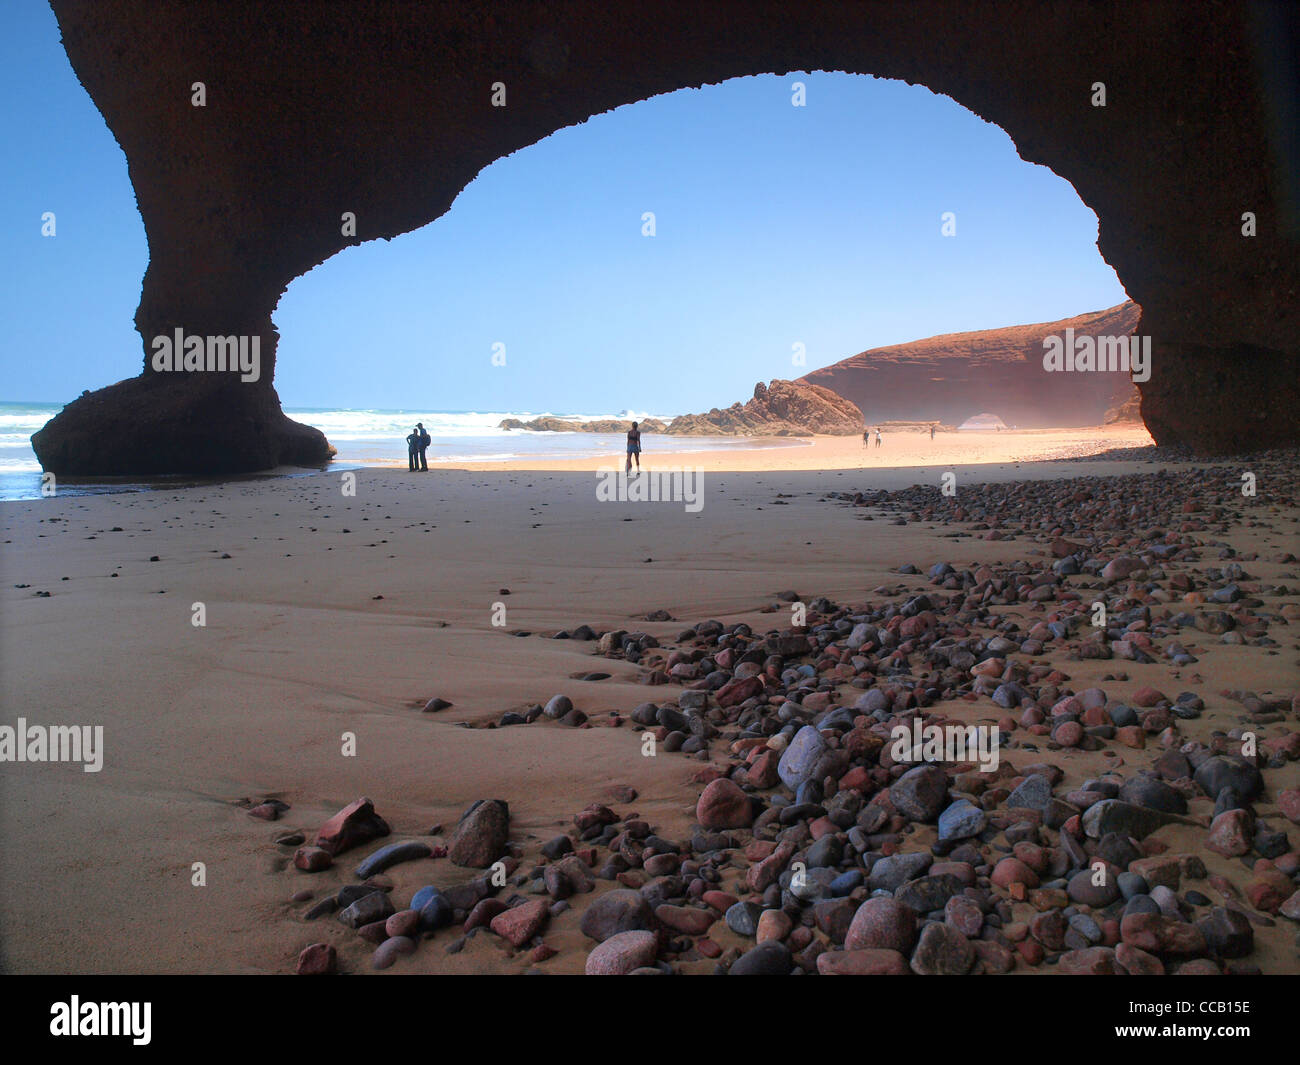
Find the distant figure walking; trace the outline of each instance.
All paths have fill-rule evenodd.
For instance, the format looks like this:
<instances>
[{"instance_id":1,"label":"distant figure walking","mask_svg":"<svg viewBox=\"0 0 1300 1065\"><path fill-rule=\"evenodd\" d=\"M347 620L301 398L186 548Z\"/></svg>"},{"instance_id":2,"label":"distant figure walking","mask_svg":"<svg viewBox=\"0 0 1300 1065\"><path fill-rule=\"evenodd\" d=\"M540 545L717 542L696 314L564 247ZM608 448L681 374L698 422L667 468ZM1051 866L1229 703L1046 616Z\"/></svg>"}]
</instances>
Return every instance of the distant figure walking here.
<instances>
[{"instance_id":1,"label":"distant figure walking","mask_svg":"<svg viewBox=\"0 0 1300 1065\"><path fill-rule=\"evenodd\" d=\"M870 429L864 429L862 437L864 449L869 447L870 435Z\"/></svg>"},{"instance_id":2,"label":"distant figure walking","mask_svg":"<svg viewBox=\"0 0 1300 1065\"><path fill-rule=\"evenodd\" d=\"M877 448L880 448L882 444L882 438L880 428L876 427L875 442Z\"/></svg>"},{"instance_id":3,"label":"distant figure walking","mask_svg":"<svg viewBox=\"0 0 1300 1065\"><path fill-rule=\"evenodd\" d=\"M637 471L640 472L641 436L638 423L634 421L627 434L626 451L627 449L626 472L631 473L634 456L636 461Z\"/></svg>"},{"instance_id":4,"label":"distant figure walking","mask_svg":"<svg viewBox=\"0 0 1300 1065\"><path fill-rule=\"evenodd\" d=\"M431 436L425 429L422 423L417 423L417 429L419 434L418 443L418 448L419 468L421 472L428 472L426 452L431 443Z\"/></svg>"},{"instance_id":5,"label":"distant figure walking","mask_svg":"<svg viewBox=\"0 0 1300 1065\"><path fill-rule=\"evenodd\" d=\"M935 439L936 428L932 423L930 430L930 437L932 441Z\"/></svg>"}]
</instances>

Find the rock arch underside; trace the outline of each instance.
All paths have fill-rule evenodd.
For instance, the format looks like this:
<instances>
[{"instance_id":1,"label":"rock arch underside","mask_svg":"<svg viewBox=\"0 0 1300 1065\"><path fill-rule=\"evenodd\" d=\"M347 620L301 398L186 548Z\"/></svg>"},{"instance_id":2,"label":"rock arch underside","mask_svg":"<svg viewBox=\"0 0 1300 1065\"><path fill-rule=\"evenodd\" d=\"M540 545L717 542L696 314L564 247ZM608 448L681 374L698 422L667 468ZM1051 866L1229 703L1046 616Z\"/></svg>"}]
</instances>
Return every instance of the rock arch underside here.
<instances>
[{"instance_id":1,"label":"rock arch underside","mask_svg":"<svg viewBox=\"0 0 1300 1065\"><path fill-rule=\"evenodd\" d=\"M321 432L286 418L273 384L276 339L272 313L289 283L348 244L405 233L438 218L482 167L594 114L665 92L763 72L842 71L916 82L953 99L1008 132L1021 156L1064 177L1099 218L1099 248L1143 313L1138 332L1153 337L1153 375L1142 387L1141 413L1157 442L1221 454L1297 442L1297 276L1300 272L1294 160L1286 156L1295 82L1282 45L1294 24L1283 6L1238 3L935 2L827 4L613 4L599 0L547 4L322 2L313 4L51 0L73 68L125 152L151 254L135 322L145 344L142 374L73 401L32 439L44 468L63 474L226 473L326 461L329 449ZM255 384L227 374L153 372L149 341L181 327L189 335L259 335L263 374ZM339 235L344 211L356 212L357 238ZM492 107L491 83L506 84L507 107ZM191 85L206 86L206 108L191 106ZM1258 235L1242 236L1242 214L1254 212ZM1092 106L1093 83L1106 84L1107 106ZM360 363L373 366L384 353L364 352Z\"/></svg>"}]
</instances>

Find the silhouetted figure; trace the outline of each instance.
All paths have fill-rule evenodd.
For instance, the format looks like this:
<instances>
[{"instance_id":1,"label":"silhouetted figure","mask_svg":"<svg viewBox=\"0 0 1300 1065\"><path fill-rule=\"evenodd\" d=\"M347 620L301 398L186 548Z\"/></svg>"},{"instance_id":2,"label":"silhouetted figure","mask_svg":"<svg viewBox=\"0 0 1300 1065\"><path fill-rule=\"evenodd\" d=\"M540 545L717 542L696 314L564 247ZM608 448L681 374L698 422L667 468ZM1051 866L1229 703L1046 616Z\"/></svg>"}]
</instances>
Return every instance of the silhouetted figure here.
<instances>
[{"instance_id":1,"label":"silhouetted figure","mask_svg":"<svg viewBox=\"0 0 1300 1065\"><path fill-rule=\"evenodd\" d=\"M626 447L627 451L626 472L630 473L634 457L636 461L637 471L640 472L641 436L638 423L634 421L627 434Z\"/></svg>"},{"instance_id":2,"label":"silhouetted figure","mask_svg":"<svg viewBox=\"0 0 1300 1065\"><path fill-rule=\"evenodd\" d=\"M405 438L408 446L408 470L411 472L418 472L419 447L420 435L421 431L417 428Z\"/></svg>"},{"instance_id":3,"label":"silhouetted figure","mask_svg":"<svg viewBox=\"0 0 1300 1065\"><path fill-rule=\"evenodd\" d=\"M431 437L425 429L422 423L417 423L417 429L419 434L418 445L419 467L421 472L428 472L426 454L426 450L431 443Z\"/></svg>"},{"instance_id":4,"label":"silhouetted figure","mask_svg":"<svg viewBox=\"0 0 1300 1065\"><path fill-rule=\"evenodd\" d=\"M935 438L936 427L932 424L930 431L930 437L933 442Z\"/></svg>"}]
</instances>

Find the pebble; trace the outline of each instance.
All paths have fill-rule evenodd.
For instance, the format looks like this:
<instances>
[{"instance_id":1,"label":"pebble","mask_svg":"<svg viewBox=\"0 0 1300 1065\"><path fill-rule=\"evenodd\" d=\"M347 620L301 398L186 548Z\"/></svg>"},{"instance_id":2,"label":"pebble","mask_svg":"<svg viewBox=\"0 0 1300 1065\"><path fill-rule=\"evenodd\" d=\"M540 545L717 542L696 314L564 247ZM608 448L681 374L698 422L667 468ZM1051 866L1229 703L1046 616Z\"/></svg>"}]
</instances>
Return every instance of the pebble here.
<instances>
[{"instance_id":1,"label":"pebble","mask_svg":"<svg viewBox=\"0 0 1300 1065\"><path fill-rule=\"evenodd\" d=\"M373 969L382 970L391 967L399 956L411 954L416 950L416 943L408 937L399 935L386 940L373 952L371 964Z\"/></svg>"},{"instance_id":2,"label":"pebble","mask_svg":"<svg viewBox=\"0 0 1300 1065\"><path fill-rule=\"evenodd\" d=\"M1214 907L1210 912L1196 921L1195 927L1203 936L1208 949L1218 957L1232 959L1247 957L1254 950L1254 931L1250 922L1244 914L1222 907Z\"/></svg>"},{"instance_id":3,"label":"pebble","mask_svg":"<svg viewBox=\"0 0 1300 1065\"><path fill-rule=\"evenodd\" d=\"M501 800L478 800L465 812L449 840L448 855L453 864L465 867L488 868L504 853L509 834L510 820L508 804Z\"/></svg>"},{"instance_id":4,"label":"pebble","mask_svg":"<svg viewBox=\"0 0 1300 1065\"><path fill-rule=\"evenodd\" d=\"M756 936L758 924L762 911L755 903L747 901L739 901L725 912L724 919L729 929L738 935L751 938Z\"/></svg>"},{"instance_id":5,"label":"pebble","mask_svg":"<svg viewBox=\"0 0 1300 1065\"><path fill-rule=\"evenodd\" d=\"M846 950L887 949L908 955L916 939L917 921L916 911L894 898L879 896L863 901L855 913L844 941Z\"/></svg>"},{"instance_id":6,"label":"pebble","mask_svg":"<svg viewBox=\"0 0 1300 1065\"><path fill-rule=\"evenodd\" d=\"M789 949L783 943L773 940L754 947L737 959L728 970L729 975L788 975L793 967L793 957Z\"/></svg>"},{"instance_id":7,"label":"pebble","mask_svg":"<svg viewBox=\"0 0 1300 1065\"><path fill-rule=\"evenodd\" d=\"M330 975L337 972L337 955L336 950L333 946L323 943L316 943L305 948L298 956L295 971L297 975Z\"/></svg>"},{"instance_id":8,"label":"pebble","mask_svg":"<svg viewBox=\"0 0 1300 1065\"><path fill-rule=\"evenodd\" d=\"M606 892L594 900L585 910L580 922L580 931L589 938L601 942L623 932L650 930L654 928L654 914L648 902L639 892L621 888Z\"/></svg>"},{"instance_id":9,"label":"pebble","mask_svg":"<svg viewBox=\"0 0 1300 1065\"><path fill-rule=\"evenodd\" d=\"M435 931L453 922L455 909L450 900L443 894L436 891L426 898L418 898L412 900L412 908L416 908L416 901L420 903L418 910L422 929L429 931Z\"/></svg>"},{"instance_id":10,"label":"pebble","mask_svg":"<svg viewBox=\"0 0 1300 1065\"><path fill-rule=\"evenodd\" d=\"M902 884L923 874L933 864L933 855L923 852L909 852L900 854L890 855L875 862L868 875L868 885L873 890L896 891Z\"/></svg>"},{"instance_id":11,"label":"pebble","mask_svg":"<svg viewBox=\"0 0 1300 1065\"><path fill-rule=\"evenodd\" d=\"M540 899L527 902L503 911L491 920L489 927L494 932L518 948L529 942L545 925L550 915L548 902Z\"/></svg>"},{"instance_id":12,"label":"pebble","mask_svg":"<svg viewBox=\"0 0 1300 1065\"><path fill-rule=\"evenodd\" d=\"M395 913L386 919L384 927L387 935L391 937L402 936L412 938L420 925L420 912L414 909L408 909Z\"/></svg>"},{"instance_id":13,"label":"pebble","mask_svg":"<svg viewBox=\"0 0 1300 1065\"><path fill-rule=\"evenodd\" d=\"M1106 947L1090 947L1067 951L1060 956L1057 963L1058 972L1073 975L1114 975L1120 970L1114 949Z\"/></svg>"},{"instance_id":14,"label":"pebble","mask_svg":"<svg viewBox=\"0 0 1300 1065\"><path fill-rule=\"evenodd\" d=\"M1096 909L1104 908L1122 897L1122 892L1118 882L1118 877L1113 868L1099 869L1088 868L1075 873L1068 881L1067 892L1071 900Z\"/></svg>"},{"instance_id":15,"label":"pebble","mask_svg":"<svg viewBox=\"0 0 1300 1065\"><path fill-rule=\"evenodd\" d=\"M719 778L706 786L697 803L696 818L702 827L711 830L748 828L753 822L754 816L749 798L731 779Z\"/></svg>"},{"instance_id":16,"label":"pebble","mask_svg":"<svg viewBox=\"0 0 1300 1065\"><path fill-rule=\"evenodd\" d=\"M296 850L293 861L295 867L304 872L318 872L329 868L333 864L333 859L329 852L322 847L304 846Z\"/></svg>"},{"instance_id":17,"label":"pebble","mask_svg":"<svg viewBox=\"0 0 1300 1065\"><path fill-rule=\"evenodd\" d=\"M972 969L976 960L976 954L967 938L947 924L931 923L924 926L910 961L910 969L920 975L964 975Z\"/></svg>"},{"instance_id":18,"label":"pebble","mask_svg":"<svg viewBox=\"0 0 1300 1065\"><path fill-rule=\"evenodd\" d=\"M375 839L390 834L389 825L375 812L372 800L363 796L346 806L325 823L318 832L315 844L335 857L346 851Z\"/></svg>"},{"instance_id":19,"label":"pebble","mask_svg":"<svg viewBox=\"0 0 1300 1065\"><path fill-rule=\"evenodd\" d=\"M593 976L626 975L635 970L653 965L658 952L658 937L651 931L631 930L617 933L599 943L588 955L585 967L586 975Z\"/></svg>"},{"instance_id":20,"label":"pebble","mask_svg":"<svg viewBox=\"0 0 1300 1065\"><path fill-rule=\"evenodd\" d=\"M695 907L679 906L665 903L657 907L654 913L659 922L670 930L693 936L705 935L716 919L711 911Z\"/></svg>"},{"instance_id":21,"label":"pebble","mask_svg":"<svg viewBox=\"0 0 1300 1065\"><path fill-rule=\"evenodd\" d=\"M899 813L910 820L925 822L934 820L947 803L948 788L946 775L939 766L925 765L908 770L889 790L890 800Z\"/></svg>"},{"instance_id":22,"label":"pebble","mask_svg":"<svg viewBox=\"0 0 1300 1065\"><path fill-rule=\"evenodd\" d=\"M1205 760L1196 769L1194 778L1208 796L1217 797L1224 788L1231 787L1244 801L1250 801L1258 796L1263 786L1259 770L1240 759L1223 756L1215 756Z\"/></svg>"},{"instance_id":23,"label":"pebble","mask_svg":"<svg viewBox=\"0 0 1300 1065\"><path fill-rule=\"evenodd\" d=\"M960 799L943 810L938 819L938 837L940 841L955 841L979 835L984 829L987 823L987 818L983 810L973 805L969 800Z\"/></svg>"},{"instance_id":24,"label":"pebble","mask_svg":"<svg viewBox=\"0 0 1300 1065\"><path fill-rule=\"evenodd\" d=\"M351 903L338 912L338 918L343 924L355 929L372 922L385 920L395 912L387 893L380 891L374 891Z\"/></svg>"},{"instance_id":25,"label":"pebble","mask_svg":"<svg viewBox=\"0 0 1300 1065\"><path fill-rule=\"evenodd\" d=\"M778 774L782 782L792 790L796 789L810 777L825 748L825 743L819 730L811 725L805 725L795 736L793 740L781 755L778 765Z\"/></svg>"},{"instance_id":26,"label":"pebble","mask_svg":"<svg viewBox=\"0 0 1300 1065\"><path fill-rule=\"evenodd\" d=\"M429 857L432 849L426 844L419 841L408 841L384 846L369 856L357 867L356 874L358 878L363 879L384 871L394 865L404 862Z\"/></svg>"},{"instance_id":27,"label":"pebble","mask_svg":"<svg viewBox=\"0 0 1300 1065\"><path fill-rule=\"evenodd\" d=\"M858 949L860 950L826 951L818 955L816 965L819 975L897 976L911 974L907 958L901 953L887 949Z\"/></svg>"},{"instance_id":28,"label":"pebble","mask_svg":"<svg viewBox=\"0 0 1300 1065\"><path fill-rule=\"evenodd\" d=\"M489 926L492 919L507 909L507 904L502 900L495 898L487 898L479 901L468 914L461 929L467 933L475 928Z\"/></svg>"}]
</instances>

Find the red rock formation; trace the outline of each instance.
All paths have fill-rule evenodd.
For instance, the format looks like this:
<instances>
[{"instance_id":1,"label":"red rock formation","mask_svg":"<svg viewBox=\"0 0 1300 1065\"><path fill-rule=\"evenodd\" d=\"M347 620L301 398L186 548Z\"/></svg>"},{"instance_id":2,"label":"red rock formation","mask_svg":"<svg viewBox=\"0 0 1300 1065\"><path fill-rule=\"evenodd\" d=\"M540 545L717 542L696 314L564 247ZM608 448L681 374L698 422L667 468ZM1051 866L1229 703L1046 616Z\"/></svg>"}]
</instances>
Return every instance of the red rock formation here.
<instances>
[{"instance_id":1,"label":"red rock formation","mask_svg":"<svg viewBox=\"0 0 1300 1065\"><path fill-rule=\"evenodd\" d=\"M1104 419L1104 424L1110 424L1128 422L1141 423L1140 400L1140 393L1134 388L1133 393L1119 404L1108 409Z\"/></svg>"},{"instance_id":2,"label":"red rock formation","mask_svg":"<svg viewBox=\"0 0 1300 1065\"><path fill-rule=\"evenodd\" d=\"M151 252L135 323L145 341L180 326L190 333L261 336L264 373L256 384L215 385L194 374L159 379L153 371L71 404L32 439L44 466L61 473L250 469L328 456L322 435L284 419L272 383L276 335L270 316L289 282L349 244L410 231L440 216L469 181L490 162L600 111L683 87L771 71L834 70L902 79L946 94L1007 131L1024 159L1045 165L1068 180L1099 217L1099 248L1144 314L1139 330L1154 337L1156 372L1143 389L1143 416L1157 439L1221 451L1300 439L1296 372L1300 209L1283 163L1294 70L1285 46L1295 7L1228 0L1211 4L1120 0L1082 4L1013 0L795 4L766 0L739 5L678 0L653 6L577 0L541 5L500 2L212 3L207 0L51 0L72 66L125 152ZM356 213L357 236L342 236L342 213ZM196 81L206 85L206 108L190 106ZM493 83L507 87L507 107L492 107ZM1256 236L1242 236L1244 212L1253 214ZM1098 81L1107 89L1106 107L1093 106Z\"/></svg>"},{"instance_id":3,"label":"red rock formation","mask_svg":"<svg viewBox=\"0 0 1300 1065\"><path fill-rule=\"evenodd\" d=\"M672 435L805 435L809 434L856 435L863 431L862 412L853 403L827 388L812 384L777 379L766 385L759 381L755 386L753 397L745 404L736 403L724 410L714 408L705 414L679 416L672 421L665 432Z\"/></svg>"},{"instance_id":4,"label":"red rock formation","mask_svg":"<svg viewBox=\"0 0 1300 1065\"><path fill-rule=\"evenodd\" d=\"M1043 369L1043 338L1073 329L1075 335L1127 337L1137 327L1141 310L1131 301L1109 309L1055 322L938 336L903 344L869 350L805 375L801 380L823 386L855 402L871 424L888 419L933 420L955 424L986 410L1001 417L1006 424L1022 427L1101 425L1108 409L1121 403L1134 392L1129 375L1115 372L1049 373Z\"/></svg>"}]
</instances>

